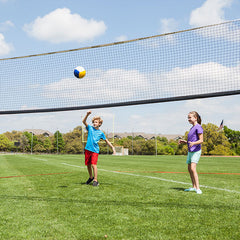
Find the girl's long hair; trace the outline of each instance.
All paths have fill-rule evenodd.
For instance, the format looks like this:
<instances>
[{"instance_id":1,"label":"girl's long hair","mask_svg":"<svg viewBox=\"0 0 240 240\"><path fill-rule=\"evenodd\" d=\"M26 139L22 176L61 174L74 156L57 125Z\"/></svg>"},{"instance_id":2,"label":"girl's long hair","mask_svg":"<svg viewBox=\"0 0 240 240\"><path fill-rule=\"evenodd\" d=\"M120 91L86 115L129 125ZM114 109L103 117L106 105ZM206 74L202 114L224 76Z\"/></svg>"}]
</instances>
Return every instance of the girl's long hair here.
<instances>
[{"instance_id":1,"label":"girl's long hair","mask_svg":"<svg viewBox=\"0 0 240 240\"><path fill-rule=\"evenodd\" d=\"M195 117L197 118L197 123L201 125L201 123L202 121L200 116L196 111L193 111L189 113L191 114Z\"/></svg>"}]
</instances>

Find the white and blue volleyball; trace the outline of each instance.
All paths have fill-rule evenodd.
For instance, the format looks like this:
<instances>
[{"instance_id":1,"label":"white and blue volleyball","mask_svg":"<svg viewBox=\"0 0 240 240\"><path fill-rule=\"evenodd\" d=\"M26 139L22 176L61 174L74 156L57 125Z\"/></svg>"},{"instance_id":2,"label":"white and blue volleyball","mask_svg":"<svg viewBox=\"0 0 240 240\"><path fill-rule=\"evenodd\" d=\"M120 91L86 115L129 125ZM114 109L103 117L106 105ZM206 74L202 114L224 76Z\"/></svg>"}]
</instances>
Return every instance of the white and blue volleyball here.
<instances>
[{"instance_id":1,"label":"white and blue volleyball","mask_svg":"<svg viewBox=\"0 0 240 240\"><path fill-rule=\"evenodd\" d=\"M82 78L86 75L86 71L83 67L79 66L74 69L74 73L75 77L80 78Z\"/></svg>"}]
</instances>

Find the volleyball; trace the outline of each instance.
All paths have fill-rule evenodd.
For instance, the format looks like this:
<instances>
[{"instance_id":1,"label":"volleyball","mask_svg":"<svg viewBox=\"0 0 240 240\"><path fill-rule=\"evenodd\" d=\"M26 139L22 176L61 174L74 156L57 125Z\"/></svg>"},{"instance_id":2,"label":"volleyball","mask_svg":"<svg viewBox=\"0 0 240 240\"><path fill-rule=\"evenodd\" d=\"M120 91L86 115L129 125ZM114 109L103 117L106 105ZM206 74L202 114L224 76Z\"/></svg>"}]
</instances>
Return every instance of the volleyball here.
<instances>
[{"instance_id":1,"label":"volleyball","mask_svg":"<svg viewBox=\"0 0 240 240\"><path fill-rule=\"evenodd\" d=\"M75 77L80 78L82 78L86 75L86 71L83 67L79 66L74 69L74 73Z\"/></svg>"}]
</instances>

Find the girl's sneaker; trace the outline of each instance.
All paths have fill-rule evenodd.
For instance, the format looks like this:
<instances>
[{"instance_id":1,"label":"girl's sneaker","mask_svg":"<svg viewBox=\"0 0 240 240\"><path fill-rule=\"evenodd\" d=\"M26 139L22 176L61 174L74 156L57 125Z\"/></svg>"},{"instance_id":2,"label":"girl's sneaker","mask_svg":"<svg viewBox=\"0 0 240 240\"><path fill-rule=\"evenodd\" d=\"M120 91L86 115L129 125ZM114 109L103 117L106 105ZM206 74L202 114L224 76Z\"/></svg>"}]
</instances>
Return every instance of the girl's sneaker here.
<instances>
[{"instance_id":1,"label":"girl's sneaker","mask_svg":"<svg viewBox=\"0 0 240 240\"><path fill-rule=\"evenodd\" d=\"M188 188L190 189L186 189L183 191L189 192L196 191L196 189L194 188Z\"/></svg>"},{"instance_id":2,"label":"girl's sneaker","mask_svg":"<svg viewBox=\"0 0 240 240\"><path fill-rule=\"evenodd\" d=\"M202 191L199 189L197 189L196 192L198 194L202 194Z\"/></svg>"}]
</instances>

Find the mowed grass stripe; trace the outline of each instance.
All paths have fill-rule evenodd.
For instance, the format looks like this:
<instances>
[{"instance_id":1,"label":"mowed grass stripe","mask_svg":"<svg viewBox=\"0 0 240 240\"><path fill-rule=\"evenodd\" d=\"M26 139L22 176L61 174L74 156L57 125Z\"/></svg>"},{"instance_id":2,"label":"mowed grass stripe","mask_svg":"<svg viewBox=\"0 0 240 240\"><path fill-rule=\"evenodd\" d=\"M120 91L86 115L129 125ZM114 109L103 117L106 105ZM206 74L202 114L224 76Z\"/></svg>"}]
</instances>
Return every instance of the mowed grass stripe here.
<instances>
[{"instance_id":1,"label":"mowed grass stripe","mask_svg":"<svg viewBox=\"0 0 240 240\"><path fill-rule=\"evenodd\" d=\"M25 177L40 176L52 175L67 174L72 173L70 172L64 172L60 173L53 173L39 174L24 175L10 176L0 177L1 178L10 178Z\"/></svg>"}]
</instances>

